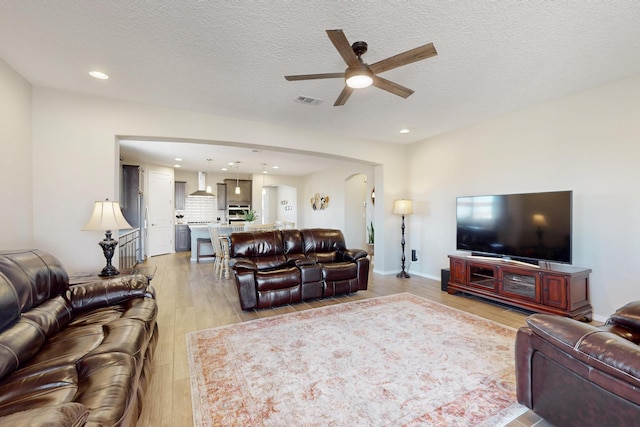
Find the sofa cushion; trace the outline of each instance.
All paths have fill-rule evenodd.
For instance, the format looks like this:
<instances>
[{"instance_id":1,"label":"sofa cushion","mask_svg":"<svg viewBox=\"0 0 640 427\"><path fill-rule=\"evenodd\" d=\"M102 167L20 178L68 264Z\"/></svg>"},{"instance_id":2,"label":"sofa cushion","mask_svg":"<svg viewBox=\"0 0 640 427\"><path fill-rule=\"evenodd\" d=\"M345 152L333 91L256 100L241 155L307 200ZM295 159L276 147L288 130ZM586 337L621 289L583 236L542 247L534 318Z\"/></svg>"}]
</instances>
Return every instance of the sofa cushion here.
<instances>
[{"instance_id":1,"label":"sofa cushion","mask_svg":"<svg viewBox=\"0 0 640 427\"><path fill-rule=\"evenodd\" d=\"M57 405L72 401L78 390L78 377L75 364L73 363L40 370L18 370L4 380L0 386L0 416L5 416L18 410L27 410L36 409L44 406ZM16 402L20 403L16 409Z\"/></svg>"},{"instance_id":2,"label":"sofa cushion","mask_svg":"<svg viewBox=\"0 0 640 427\"><path fill-rule=\"evenodd\" d=\"M299 269L295 267L289 267L287 268L261 272L256 273L256 289L259 291L265 291L288 288L301 285L301 278Z\"/></svg>"},{"instance_id":3,"label":"sofa cushion","mask_svg":"<svg viewBox=\"0 0 640 427\"><path fill-rule=\"evenodd\" d=\"M130 409L127 405L127 400L122 398L138 388L137 378L141 367L136 365L132 355L116 352L92 355L84 358L78 362L78 377L80 386L75 400L92 409L88 421L91 425L111 425L114 420L128 419L127 413Z\"/></svg>"},{"instance_id":4,"label":"sofa cushion","mask_svg":"<svg viewBox=\"0 0 640 427\"><path fill-rule=\"evenodd\" d=\"M305 229L301 231L304 242L304 252L309 256L312 254L329 253L344 252L346 248L344 237L342 231L335 229Z\"/></svg>"},{"instance_id":5,"label":"sofa cushion","mask_svg":"<svg viewBox=\"0 0 640 427\"><path fill-rule=\"evenodd\" d=\"M24 364L40 350L46 339L41 330L32 322L24 319L16 322L11 326L7 328L0 333L0 379L14 371Z\"/></svg>"},{"instance_id":6,"label":"sofa cushion","mask_svg":"<svg viewBox=\"0 0 640 427\"><path fill-rule=\"evenodd\" d=\"M6 251L0 252L0 289L0 330L15 321L21 313L39 305L53 296L63 294L68 286L68 277L64 269L58 260L45 252L37 250L27 250L23 251Z\"/></svg>"},{"instance_id":7,"label":"sofa cushion","mask_svg":"<svg viewBox=\"0 0 640 427\"><path fill-rule=\"evenodd\" d=\"M287 265L287 260L284 254L284 245L280 231L274 230L272 231L244 232L234 233L230 236L230 258L245 258L253 262L258 270L263 270L274 269Z\"/></svg>"},{"instance_id":8,"label":"sofa cushion","mask_svg":"<svg viewBox=\"0 0 640 427\"><path fill-rule=\"evenodd\" d=\"M58 426L73 427L77 427L84 426L89 414L89 410L83 404L73 402L63 404L44 407L13 413L4 417L0 418L0 425L11 426L50 427Z\"/></svg>"},{"instance_id":9,"label":"sofa cushion","mask_svg":"<svg viewBox=\"0 0 640 427\"><path fill-rule=\"evenodd\" d=\"M284 250L284 246L280 232L276 230L271 231L245 232L232 233L230 237L230 256L233 258L241 257L250 258L272 255L282 254Z\"/></svg>"},{"instance_id":10,"label":"sofa cushion","mask_svg":"<svg viewBox=\"0 0 640 427\"><path fill-rule=\"evenodd\" d=\"M284 245L284 251L285 255L290 256L294 256L297 254L304 254L304 242L302 234L300 230L294 229L287 229L281 231L281 233Z\"/></svg>"}]
</instances>

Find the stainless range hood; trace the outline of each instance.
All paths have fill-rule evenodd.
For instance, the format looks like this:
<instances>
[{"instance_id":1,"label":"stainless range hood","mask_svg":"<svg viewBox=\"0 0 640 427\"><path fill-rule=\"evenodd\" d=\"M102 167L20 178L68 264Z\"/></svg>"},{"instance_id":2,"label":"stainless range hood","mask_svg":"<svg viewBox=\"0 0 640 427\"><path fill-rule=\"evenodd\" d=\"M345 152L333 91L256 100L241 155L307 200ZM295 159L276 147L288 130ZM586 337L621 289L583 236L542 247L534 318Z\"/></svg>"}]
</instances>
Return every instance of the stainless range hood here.
<instances>
[{"instance_id":1,"label":"stainless range hood","mask_svg":"<svg viewBox=\"0 0 640 427\"><path fill-rule=\"evenodd\" d=\"M198 190L188 195L190 196L203 197L213 197L216 195L215 194L207 192L206 189L206 177L205 172L199 171L198 174Z\"/></svg>"}]
</instances>

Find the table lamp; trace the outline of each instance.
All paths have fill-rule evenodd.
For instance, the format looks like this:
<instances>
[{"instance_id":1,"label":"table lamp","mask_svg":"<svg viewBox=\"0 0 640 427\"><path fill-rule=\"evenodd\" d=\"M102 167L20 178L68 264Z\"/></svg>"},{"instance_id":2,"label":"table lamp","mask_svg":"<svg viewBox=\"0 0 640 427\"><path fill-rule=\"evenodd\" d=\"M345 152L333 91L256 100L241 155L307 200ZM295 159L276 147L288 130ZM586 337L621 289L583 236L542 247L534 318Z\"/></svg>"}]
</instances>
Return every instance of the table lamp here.
<instances>
[{"instance_id":1,"label":"table lamp","mask_svg":"<svg viewBox=\"0 0 640 427\"><path fill-rule=\"evenodd\" d=\"M412 200L406 199L400 199L394 201L393 213L395 214L402 215L402 237L401 241L402 251L402 271L398 273L396 277L401 278L410 278L410 276L405 270L405 229L405 224L404 219L405 215L409 215L413 213Z\"/></svg>"},{"instance_id":2,"label":"table lamp","mask_svg":"<svg viewBox=\"0 0 640 427\"><path fill-rule=\"evenodd\" d=\"M106 265L98 276L111 276L118 275L119 271L112 265L111 261L113 257L115 248L118 244L118 240L112 239L112 230L129 229L133 228L126 220L122 214L119 202L114 202L107 199L104 201L95 201L93 211L89 220L82 229L84 231L92 231L94 230L105 231L105 239L98 243L103 249L104 255L106 259Z\"/></svg>"}]
</instances>

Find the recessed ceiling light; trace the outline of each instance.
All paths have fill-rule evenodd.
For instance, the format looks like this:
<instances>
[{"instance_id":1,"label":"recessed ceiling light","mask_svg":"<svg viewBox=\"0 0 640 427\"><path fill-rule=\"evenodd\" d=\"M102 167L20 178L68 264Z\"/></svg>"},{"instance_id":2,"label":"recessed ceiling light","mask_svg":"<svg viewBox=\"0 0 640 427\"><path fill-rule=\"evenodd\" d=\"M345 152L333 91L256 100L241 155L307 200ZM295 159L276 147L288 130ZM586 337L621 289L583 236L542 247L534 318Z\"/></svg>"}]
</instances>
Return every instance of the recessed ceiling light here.
<instances>
[{"instance_id":1,"label":"recessed ceiling light","mask_svg":"<svg viewBox=\"0 0 640 427\"><path fill-rule=\"evenodd\" d=\"M92 71L88 73L93 77L98 79L105 80L109 78L110 77L106 74L102 72L98 71Z\"/></svg>"},{"instance_id":2,"label":"recessed ceiling light","mask_svg":"<svg viewBox=\"0 0 640 427\"><path fill-rule=\"evenodd\" d=\"M222 171L226 171L229 170L225 167L221 168Z\"/></svg>"},{"instance_id":3,"label":"recessed ceiling light","mask_svg":"<svg viewBox=\"0 0 640 427\"><path fill-rule=\"evenodd\" d=\"M275 165L271 167L274 169L278 169L280 167Z\"/></svg>"},{"instance_id":4,"label":"recessed ceiling light","mask_svg":"<svg viewBox=\"0 0 640 427\"><path fill-rule=\"evenodd\" d=\"M179 157L177 157L173 160L178 161L183 161L183 159Z\"/></svg>"},{"instance_id":5,"label":"recessed ceiling light","mask_svg":"<svg viewBox=\"0 0 640 427\"><path fill-rule=\"evenodd\" d=\"M176 164L175 163L174 168L179 168L182 166L178 164Z\"/></svg>"},{"instance_id":6,"label":"recessed ceiling light","mask_svg":"<svg viewBox=\"0 0 640 427\"><path fill-rule=\"evenodd\" d=\"M401 134L405 134L410 133L410 130L406 128L402 129L400 131Z\"/></svg>"}]
</instances>

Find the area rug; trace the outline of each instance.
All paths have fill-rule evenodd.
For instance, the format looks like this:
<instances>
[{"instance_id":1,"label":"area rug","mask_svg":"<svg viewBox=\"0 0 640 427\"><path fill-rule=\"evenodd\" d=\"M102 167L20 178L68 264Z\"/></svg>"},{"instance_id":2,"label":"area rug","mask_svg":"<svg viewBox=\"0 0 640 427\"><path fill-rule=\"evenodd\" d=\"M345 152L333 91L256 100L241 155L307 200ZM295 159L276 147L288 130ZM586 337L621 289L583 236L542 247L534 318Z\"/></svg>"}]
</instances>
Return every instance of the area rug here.
<instances>
[{"instance_id":1,"label":"area rug","mask_svg":"<svg viewBox=\"0 0 640 427\"><path fill-rule=\"evenodd\" d=\"M522 414L527 409L516 403L514 362L515 329L406 293L340 304L194 332L187 335L194 421L199 426L501 426Z\"/></svg>"}]
</instances>

